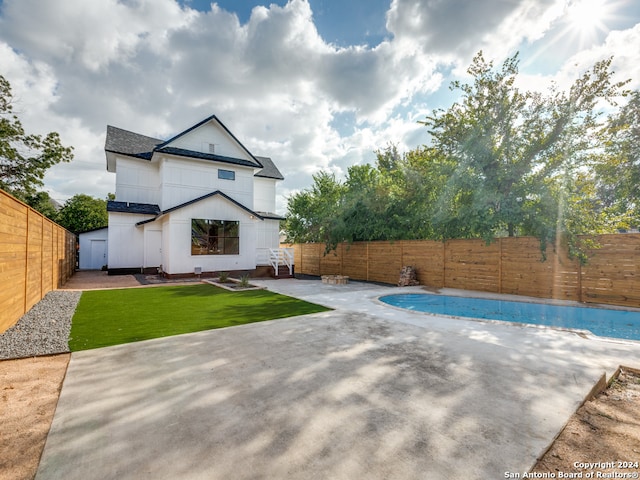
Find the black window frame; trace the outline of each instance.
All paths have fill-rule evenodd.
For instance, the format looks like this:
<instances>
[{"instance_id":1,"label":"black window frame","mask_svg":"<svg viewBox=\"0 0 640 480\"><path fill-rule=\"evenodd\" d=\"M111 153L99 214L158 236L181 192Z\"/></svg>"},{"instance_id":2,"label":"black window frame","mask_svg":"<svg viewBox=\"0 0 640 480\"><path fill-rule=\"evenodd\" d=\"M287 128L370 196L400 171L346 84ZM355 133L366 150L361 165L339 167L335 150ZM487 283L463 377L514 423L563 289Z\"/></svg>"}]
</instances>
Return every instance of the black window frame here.
<instances>
[{"instance_id":1,"label":"black window frame","mask_svg":"<svg viewBox=\"0 0 640 480\"><path fill-rule=\"evenodd\" d=\"M191 219L191 255L240 255L240 222L235 220L195 219Z\"/></svg>"}]
</instances>

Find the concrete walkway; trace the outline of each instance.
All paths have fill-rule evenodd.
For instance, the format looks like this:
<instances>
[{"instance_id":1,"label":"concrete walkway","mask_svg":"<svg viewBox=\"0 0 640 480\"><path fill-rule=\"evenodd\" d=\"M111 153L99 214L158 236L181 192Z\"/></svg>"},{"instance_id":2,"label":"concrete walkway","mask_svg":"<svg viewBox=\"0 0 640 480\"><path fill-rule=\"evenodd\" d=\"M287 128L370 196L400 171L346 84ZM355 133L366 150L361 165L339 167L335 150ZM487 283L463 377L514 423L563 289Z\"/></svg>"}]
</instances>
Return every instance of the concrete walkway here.
<instances>
[{"instance_id":1,"label":"concrete walkway","mask_svg":"<svg viewBox=\"0 0 640 480\"><path fill-rule=\"evenodd\" d=\"M325 479L505 479L505 472L523 473L531 467L603 373L611 374L619 364L639 366L640 342L614 342L557 330L437 317L394 309L377 302L378 295L398 292L397 288L355 283L344 286L297 280L259 281L277 292L335 307L335 311L81 352L73 354L36 479ZM422 291L415 286L401 292Z\"/></svg>"}]
</instances>

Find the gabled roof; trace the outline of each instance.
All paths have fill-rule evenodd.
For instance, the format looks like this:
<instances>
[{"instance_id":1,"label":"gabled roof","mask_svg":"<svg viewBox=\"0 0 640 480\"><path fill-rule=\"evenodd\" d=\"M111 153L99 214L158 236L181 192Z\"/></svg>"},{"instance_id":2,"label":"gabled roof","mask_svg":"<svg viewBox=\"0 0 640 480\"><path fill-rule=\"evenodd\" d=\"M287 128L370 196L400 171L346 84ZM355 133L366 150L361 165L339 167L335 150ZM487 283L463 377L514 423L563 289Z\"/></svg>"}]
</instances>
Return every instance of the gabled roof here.
<instances>
[{"instance_id":1,"label":"gabled roof","mask_svg":"<svg viewBox=\"0 0 640 480\"><path fill-rule=\"evenodd\" d=\"M107 211L110 212L129 213L151 215L159 215L161 211L158 205L154 204L135 203L131 202L115 201L109 200L107 203Z\"/></svg>"},{"instance_id":2,"label":"gabled roof","mask_svg":"<svg viewBox=\"0 0 640 480\"><path fill-rule=\"evenodd\" d=\"M260 168L262 167L261 163L252 154L232 133L215 115L211 115L203 120L182 132L167 140L157 147L158 149L162 149L166 147L176 140L185 135L205 124L211 121L215 121L245 152L250 158L255 161L255 164L251 165Z\"/></svg>"},{"instance_id":3,"label":"gabled roof","mask_svg":"<svg viewBox=\"0 0 640 480\"><path fill-rule=\"evenodd\" d=\"M261 220L273 217L265 217L240 203L221 191L217 190L179 205L170 208L158 213L156 217L136 223L137 226L152 222L164 215L175 211L209 198L216 196L220 196L235 205L249 214L254 216Z\"/></svg>"},{"instance_id":4,"label":"gabled roof","mask_svg":"<svg viewBox=\"0 0 640 480\"><path fill-rule=\"evenodd\" d=\"M165 153L174 155L221 162L257 168L263 168L263 166L227 128L216 116L212 115L177 135L166 141L146 136L108 125L104 151L107 152L108 170L110 154L119 154L147 160L151 160L155 152ZM172 147L169 145L174 141L204 124L214 120L238 145L248 155L249 160L230 157Z\"/></svg>"},{"instance_id":5,"label":"gabled roof","mask_svg":"<svg viewBox=\"0 0 640 480\"><path fill-rule=\"evenodd\" d=\"M257 172L254 176L258 177L269 178L280 180L284 180L284 178L271 159L272 158L267 157L257 156L257 158L263 166L263 169Z\"/></svg>"},{"instance_id":6,"label":"gabled roof","mask_svg":"<svg viewBox=\"0 0 640 480\"><path fill-rule=\"evenodd\" d=\"M115 159L114 154L118 154L146 160L151 160L155 152L172 155L213 161L262 169L255 173L255 177L270 178L283 181L284 177L269 157L254 156L229 130L214 114L166 141L132 132L109 125L107 127L107 132L105 144L105 151L107 155L107 169L115 172ZM248 155L249 159L243 159L174 147L170 145L176 140L210 121L215 121L233 140Z\"/></svg>"}]
</instances>

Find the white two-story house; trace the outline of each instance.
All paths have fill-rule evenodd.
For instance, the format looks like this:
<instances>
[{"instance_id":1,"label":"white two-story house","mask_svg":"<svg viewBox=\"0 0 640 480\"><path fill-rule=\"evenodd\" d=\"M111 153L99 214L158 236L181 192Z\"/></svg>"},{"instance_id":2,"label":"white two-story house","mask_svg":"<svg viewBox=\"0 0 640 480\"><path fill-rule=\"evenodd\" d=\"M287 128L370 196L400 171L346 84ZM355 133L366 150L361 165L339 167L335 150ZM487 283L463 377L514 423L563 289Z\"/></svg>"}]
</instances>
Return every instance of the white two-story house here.
<instances>
[{"instance_id":1,"label":"white two-story house","mask_svg":"<svg viewBox=\"0 0 640 480\"><path fill-rule=\"evenodd\" d=\"M284 178L270 158L254 156L224 125L216 116L211 116L168 140L155 139L108 125L105 146L107 170L116 174L116 199L108 202L108 274L161 271L168 276L181 276L229 271L255 271L257 267L269 264L269 250L279 248L279 222L284 219L275 213L276 183Z\"/></svg>"}]
</instances>

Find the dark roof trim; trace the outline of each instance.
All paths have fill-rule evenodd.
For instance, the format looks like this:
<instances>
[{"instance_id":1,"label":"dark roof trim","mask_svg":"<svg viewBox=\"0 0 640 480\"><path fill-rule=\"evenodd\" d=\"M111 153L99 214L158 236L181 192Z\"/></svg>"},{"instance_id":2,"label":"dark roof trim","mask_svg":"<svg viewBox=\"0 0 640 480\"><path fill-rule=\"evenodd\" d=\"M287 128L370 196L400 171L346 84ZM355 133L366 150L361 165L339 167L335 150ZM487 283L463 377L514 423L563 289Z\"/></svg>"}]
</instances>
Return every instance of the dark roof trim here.
<instances>
[{"instance_id":1,"label":"dark roof trim","mask_svg":"<svg viewBox=\"0 0 640 480\"><path fill-rule=\"evenodd\" d=\"M140 226L152 222L165 215L177 210L215 196L220 196L235 205L249 214L255 216L261 220L266 219L262 215L248 208L219 190L210 193L163 211L153 218L136 223L136 226Z\"/></svg>"},{"instance_id":2,"label":"dark roof trim","mask_svg":"<svg viewBox=\"0 0 640 480\"><path fill-rule=\"evenodd\" d=\"M277 220L286 220L286 218L277 214L270 212L264 212L258 211L257 214L264 219Z\"/></svg>"},{"instance_id":3,"label":"dark roof trim","mask_svg":"<svg viewBox=\"0 0 640 480\"><path fill-rule=\"evenodd\" d=\"M159 215L161 211L158 205L154 204L135 203L109 200L107 203L107 211L110 212L127 213L151 215Z\"/></svg>"},{"instance_id":4,"label":"dark roof trim","mask_svg":"<svg viewBox=\"0 0 640 480\"><path fill-rule=\"evenodd\" d=\"M105 229L108 229L108 226L104 226L106 227L99 227L91 229L78 232L77 231L77 235L93 232Z\"/></svg>"},{"instance_id":5,"label":"dark roof trim","mask_svg":"<svg viewBox=\"0 0 640 480\"><path fill-rule=\"evenodd\" d=\"M164 149L168 145L172 142L181 137L207 123L211 121L211 120L215 120L234 141L246 152L249 157L255 161L257 165L253 165L251 166L263 168L263 166L260 162L232 133L215 115L212 115L194 125L186 130L167 140L156 147L156 150Z\"/></svg>"},{"instance_id":6,"label":"dark roof trim","mask_svg":"<svg viewBox=\"0 0 640 480\"><path fill-rule=\"evenodd\" d=\"M172 147L164 147L156 150L156 152L192 158L202 159L250 167L253 168L257 168L255 164L246 160L206 153Z\"/></svg>"}]
</instances>

